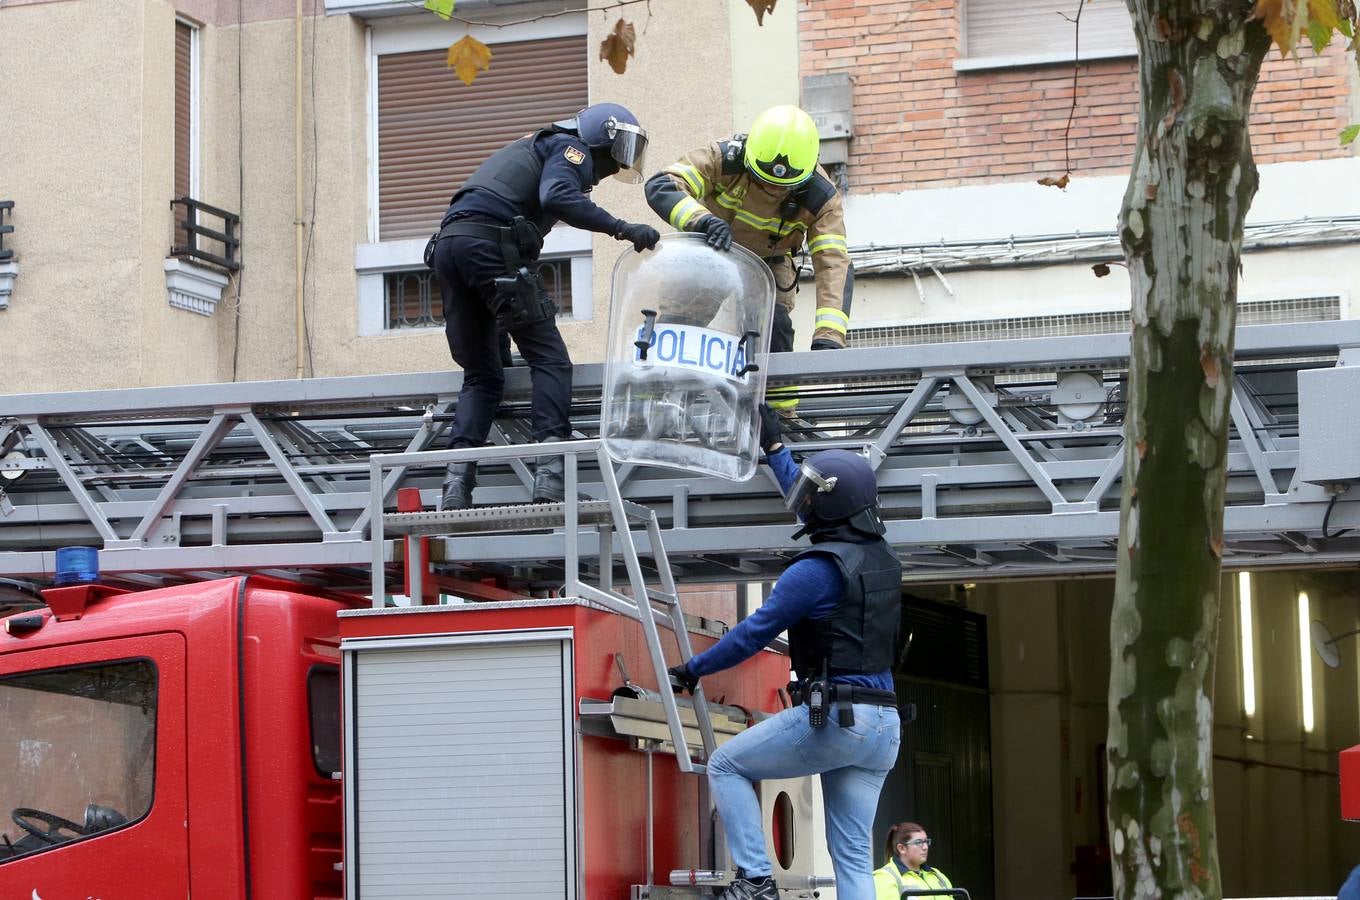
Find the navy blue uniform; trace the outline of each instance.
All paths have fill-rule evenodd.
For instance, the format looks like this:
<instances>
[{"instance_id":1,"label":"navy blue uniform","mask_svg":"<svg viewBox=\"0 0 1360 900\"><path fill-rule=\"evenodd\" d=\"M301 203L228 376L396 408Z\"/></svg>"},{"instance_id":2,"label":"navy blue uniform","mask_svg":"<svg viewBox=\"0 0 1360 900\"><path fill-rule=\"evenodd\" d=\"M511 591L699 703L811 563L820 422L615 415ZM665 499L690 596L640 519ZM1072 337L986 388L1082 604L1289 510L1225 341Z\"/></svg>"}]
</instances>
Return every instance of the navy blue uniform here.
<instances>
[{"instance_id":1,"label":"navy blue uniform","mask_svg":"<svg viewBox=\"0 0 1360 900\"><path fill-rule=\"evenodd\" d=\"M587 195L597 181L591 151L581 139L569 133L541 131L494 154L454 197L440 227L459 222L506 226L517 216L523 216L544 234L560 221L581 229L617 235L626 224L592 202ZM503 393L504 375L498 337L500 325L494 312L495 280L510 271L501 244L483 238L455 234L437 241L432 261L441 285L446 334L452 358L464 369L464 379L448 443L454 448L484 445ZM553 316L507 329L531 369L533 433L535 440L570 437L568 414L572 380L571 362ZM522 260L531 270L536 268L537 249ZM536 196L531 183L534 168L540 168Z\"/></svg>"}]
</instances>

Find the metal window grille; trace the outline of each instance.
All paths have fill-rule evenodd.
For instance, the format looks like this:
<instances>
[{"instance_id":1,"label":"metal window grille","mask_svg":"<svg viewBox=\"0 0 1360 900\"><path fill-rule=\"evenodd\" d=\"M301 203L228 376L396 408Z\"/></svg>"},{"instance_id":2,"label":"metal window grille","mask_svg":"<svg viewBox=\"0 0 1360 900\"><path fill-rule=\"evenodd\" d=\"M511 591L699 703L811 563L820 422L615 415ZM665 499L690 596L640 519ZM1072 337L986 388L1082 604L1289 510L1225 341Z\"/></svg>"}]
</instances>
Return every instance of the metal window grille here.
<instances>
[{"instance_id":1,"label":"metal window grille","mask_svg":"<svg viewBox=\"0 0 1360 900\"><path fill-rule=\"evenodd\" d=\"M390 272L384 273L385 327L390 330L417 328L444 327L441 295L433 271L421 269ZM572 310L571 257L540 260L539 271L549 295L558 307L560 317L571 317Z\"/></svg>"},{"instance_id":2,"label":"metal window grille","mask_svg":"<svg viewBox=\"0 0 1360 900\"><path fill-rule=\"evenodd\" d=\"M176 226L187 239L184 244L175 243L171 250L171 256L190 258L215 265L230 271L237 271L241 265L239 258L240 244L239 234L240 216L187 197L181 197L171 201L172 207L182 207L184 218L177 221ZM221 220L220 228L210 228L200 224L200 218L204 214Z\"/></svg>"},{"instance_id":3,"label":"metal window grille","mask_svg":"<svg viewBox=\"0 0 1360 900\"><path fill-rule=\"evenodd\" d=\"M13 225L5 222L6 213L11 213L15 202L7 200L0 201L0 262L7 261L13 257L13 250L4 247L4 236L14 231Z\"/></svg>"},{"instance_id":4,"label":"metal window grille","mask_svg":"<svg viewBox=\"0 0 1360 900\"><path fill-rule=\"evenodd\" d=\"M1131 323L1130 312L1116 311L932 323L851 329L848 343L853 347L897 346L930 343L974 341L1116 333L1129 331ZM1283 299L1238 304L1238 323L1242 325L1275 324L1315 321L1333 321L1341 319L1340 298L1333 296Z\"/></svg>"}]
</instances>

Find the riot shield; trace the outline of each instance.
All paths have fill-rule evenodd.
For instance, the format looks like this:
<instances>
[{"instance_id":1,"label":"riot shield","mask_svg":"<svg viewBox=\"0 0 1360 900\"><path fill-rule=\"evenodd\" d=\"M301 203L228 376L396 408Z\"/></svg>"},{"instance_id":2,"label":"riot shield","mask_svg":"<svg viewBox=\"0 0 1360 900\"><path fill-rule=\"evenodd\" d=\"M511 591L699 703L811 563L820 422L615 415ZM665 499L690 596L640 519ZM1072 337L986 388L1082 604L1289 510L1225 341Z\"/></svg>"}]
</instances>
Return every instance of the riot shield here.
<instances>
[{"instance_id":1,"label":"riot shield","mask_svg":"<svg viewBox=\"0 0 1360 900\"><path fill-rule=\"evenodd\" d=\"M620 463L661 466L744 482L755 473L759 455L757 406L764 394L775 293L774 277L763 260L738 245L723 253L709 248L700 234L665 234L654 251L622 254L613 271L610 334L603 389L601 435L610 457Z\"/></svg>"}]
</instances>

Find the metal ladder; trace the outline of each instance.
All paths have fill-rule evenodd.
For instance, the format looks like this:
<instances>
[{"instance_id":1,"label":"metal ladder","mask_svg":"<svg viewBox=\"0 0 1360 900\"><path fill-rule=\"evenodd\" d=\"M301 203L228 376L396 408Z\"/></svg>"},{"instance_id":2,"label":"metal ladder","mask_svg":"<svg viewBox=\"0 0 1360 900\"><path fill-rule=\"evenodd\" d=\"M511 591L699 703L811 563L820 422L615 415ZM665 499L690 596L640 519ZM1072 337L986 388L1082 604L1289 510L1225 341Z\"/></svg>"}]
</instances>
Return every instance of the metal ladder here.
<instances>
[{"instance_id":1,"label":"metal ladder","mask_svg":"<svg viewBox=\"0 0 1360 900\"><path fill-rule=\"evenodd\" d=\"M685 773L703 773L706 767L691 756L678 704L672 692L658 625L674 632L682 663L694 656L655 510L623 499L613 465L599 439L550 443L372 455L370 459L370 520L372 524L372 603L382 607L386 597L384 545L388 535L409 537L550 529L563 529L565 573L564 594L588 599L641 624L679 767ZM400 477L409 467L474 462L510 462L550 455L565 455L565 496L577 498L579 457L593 457L599 468L605 499L483 507L444 512L384 512L385 478ZM594 526L599 536L599 585L586 583L580 576L580 530ZM706 763L717 745L703 688L696 686L692 701ZM617 591L612 584L613 533L617 533L632 596ZM406 553L407 578L412 596L423 594L424 566L420 552ZM645 531L649 553L659 574L660 590L649 588L644 578L639 549L639 527Z\"/></svg>"}]
</instances>

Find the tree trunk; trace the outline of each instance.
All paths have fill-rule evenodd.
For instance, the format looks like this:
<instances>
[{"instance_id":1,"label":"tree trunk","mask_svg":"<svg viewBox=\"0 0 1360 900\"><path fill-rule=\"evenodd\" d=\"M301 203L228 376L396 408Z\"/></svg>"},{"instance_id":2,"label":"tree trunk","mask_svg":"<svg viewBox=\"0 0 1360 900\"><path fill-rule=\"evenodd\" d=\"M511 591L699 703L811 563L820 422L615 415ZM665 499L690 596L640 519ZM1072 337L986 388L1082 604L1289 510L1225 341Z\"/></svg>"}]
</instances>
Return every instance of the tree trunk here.
<instances>
[{"instance_id":1,"label":"tree trunk","mask_svg":"<svg viewBox=\"0 0 1360 900\"><path fill-rule=\"evenodd\" d=\"M1248 22L1251 0L1128 0L1140 49L1140 112L1138 141L1119 226L1131 278L1133 328L1125 420L1126 439L1116 593L1111 623L1108 753L1109 817L1116 898L1220 898L1222 894L1216 845L1212 785L1212 695L1219 609L1220 564L1237 280L1244 220L1258 183L1247 128L1251 98L1269 41L1260 22Z\"/></svg>"}]
</instances>

